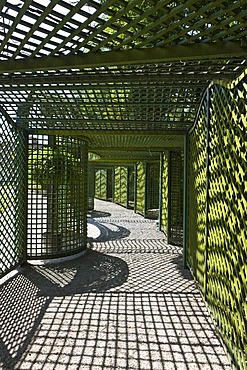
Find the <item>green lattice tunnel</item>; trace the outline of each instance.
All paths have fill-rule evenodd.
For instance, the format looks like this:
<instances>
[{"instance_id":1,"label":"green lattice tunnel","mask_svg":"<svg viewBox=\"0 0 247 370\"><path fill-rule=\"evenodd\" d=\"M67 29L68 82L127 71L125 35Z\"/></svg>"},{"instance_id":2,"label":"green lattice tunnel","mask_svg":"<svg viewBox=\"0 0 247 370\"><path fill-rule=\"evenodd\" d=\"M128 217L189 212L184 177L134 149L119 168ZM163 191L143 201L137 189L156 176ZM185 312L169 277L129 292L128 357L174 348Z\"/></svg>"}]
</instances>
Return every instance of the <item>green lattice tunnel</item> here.
<instances>
[{"instance_id":1,"label":"green lattice tunnel","mask_svg":"<svg viewBox=\"0 0 247 370\"><path fill-rule=\"evenodd\" d=\"M150 210L158 209L159 213L160 228L166 233L169 242L184 242L184 258L197 280L211 312L229 352L238 368L246 370L247 326L247 179L247 90L246 73L231 86L220 84L212 84L208 89L203 99L195 122L187 134L184 152L164 149L160 156L160 161L140 161L130 166L117 165L106 168L88 167L88 146L86 142L72 137L46 134L33 135L18 127L6 117L2 115L1 142L0 226L1 230L0 239L1 245L0 268L1 276L28 259L46 258L66 256L80 252L86 248L87 240L86 232L88 207L93 208L93 200L94 195L104 199L110 199L147 217ZM89 188L88 179L95 185ZM89 193L91 201L87 201Z\"/></svg>"}]
</instances>

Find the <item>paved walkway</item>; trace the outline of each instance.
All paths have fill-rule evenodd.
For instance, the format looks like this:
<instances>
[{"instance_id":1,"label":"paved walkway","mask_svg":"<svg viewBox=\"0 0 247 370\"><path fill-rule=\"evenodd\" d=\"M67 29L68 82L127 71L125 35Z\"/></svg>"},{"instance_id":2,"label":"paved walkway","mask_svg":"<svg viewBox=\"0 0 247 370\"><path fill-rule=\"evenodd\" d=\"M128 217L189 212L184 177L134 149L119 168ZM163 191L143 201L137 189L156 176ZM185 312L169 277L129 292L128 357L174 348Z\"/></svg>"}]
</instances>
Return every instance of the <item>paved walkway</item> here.
<instances>
[{"instance_id":1,"label":"paved walkway","mask_svg":"<svg viewBox=\"0 0 247 370\"><path fill-rule=\"evenodd\" d=\"M0 289L0 369L7 370L17 369L48 370L118 370L230 370L229 362L215 333L213 326L200 295L188 271L182 268L182 252L180 247L167 245L163 233L158 230L155 220L147 220L120 206L98 200L94 203L96 211L92 212L89 218L89 251L84 255L62 263L43 266L28 266Z\"/></svg>"}]
</instances>

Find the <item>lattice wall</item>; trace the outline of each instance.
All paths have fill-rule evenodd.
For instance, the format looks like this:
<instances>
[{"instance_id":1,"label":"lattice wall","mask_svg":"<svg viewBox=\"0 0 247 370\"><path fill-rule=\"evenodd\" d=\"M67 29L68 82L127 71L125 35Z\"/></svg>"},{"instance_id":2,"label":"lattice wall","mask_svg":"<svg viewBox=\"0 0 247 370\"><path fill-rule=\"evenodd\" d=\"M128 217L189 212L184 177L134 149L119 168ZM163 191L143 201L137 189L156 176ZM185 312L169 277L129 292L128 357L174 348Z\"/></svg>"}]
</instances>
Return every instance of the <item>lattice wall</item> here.
<instances>
[{"instance_id":1,"label":"lattice wall","mask_svg":"<svg viewBox=\"0 0 247 370\"><path fill-rule=\"evenodd\" d=\"M135 196L135 169L134 165L128 167L128 208L134 208Z\"/></svg>"},{"instance_id":2,"label":"lattice wall","mask_svg":"<svg viewBox=\"0 0 247 370\"><path fill-rule=\"evenodd\" d=\"M139 213L145 215L145 197L146 177L146 164L143 162L139 162L136 167L136 191L135 210Z\"/></svg>"},{"instance_id":3,"label":"lattice wall","mask_svg":"<svg viewBox=\"0 0 247 370\"><path fill-rule=\"evenodd\" d=\"M198 115L196 124L189 137L189 157L188 164L189 168L188 183L188 248L187 252L188 258L188 262L192 269L196 278L199 282L202 289L204 289L205 267L205 235L206 213L206 137L207 115L206 98L202 104Z\"/></svg>"},{"instance_id":4,"label":"lattice wall","mask_svg":"<svg viewBox=\"0 0 247 370\"><path fill-rule=\"evenodd\" d=\"M159 183L160 167L159 169L160 164L156 162L157 163L147 163L147 190L148 194L147 199L147 209L155 209L159 208Z\"/></svg>"},{"instance_id":5,"label":"lattice wall","mask_svg":"<svg viewBox=\"0 0 247 370\"><path fill-rule=\"evenodd\" d=\"M208 137L209 146L207 159L205 142L206 138L207 102L206 96L200 110L198 121L190 136L189 181L189 206L188 261L201 285L213 316L216 321L229 352L237 368L243 370L247 369L247 334L246 330L247 326L247 135L247 107L246 103L247 81L245 74L235 86L212 85L209 90L210 98L208 102L209 114L209 122Z\"/></svg>"},{"instance_id":6,"label":"lattice wall","mask_svg":"<svg viewBox=\"0 0 247 370\"><path fill-rule=\"evenodd\" d=\"M89 162L88 167L88 210L90 211L94 209L94 205L95 187L95 169L93 164Z\"/></svg>"},{"instance_id":7,"label":"lattice wall","mask_svg":"<svg viewBox=\"0 0 247 370\"><path fill-rule=\"evenodd\" d=\"M160 227L163 232L167 235L168 225L168 151L167 151L163 153L162 160L161 183L162 190L161 195L161 208L160 223Z\"/></svg>"},{"instance_id":8,"label":"lattice wall","mask_svg":"<svg viewBox=\"0 0 247 370\"><path fill-rule=\"evenodd\" d=\"M99 168L95 170L95 197L100 199L107 200L112 200L113 196L113 186L114 188L113 179L113 168Z\"/></svg>"},{"instance_id":9,"label":"lattice wall","mask_svg":"<svg viewBox=\"0 0 247 370\"><path fill-rule=\"evenodd\" d=\"M167 236L169 243L173 243L181 245L183 241L183 152L177 151L167 151L163 153L162 164L162 186L161 205L160 226Z\"/></svg>"},{"instance_id":10,"label":"lattice wall","mask_svg":"<svg viewBox=\"0 0 247 370\"><path fill-rule=\"evenodd\" d=\"M128 207L128 167L120 166L115 168L114 173L114 202L118 203L126 207Z\"/></svg>"},{"instance_id":11,"label":"lattice wall","mask_svg":"<svg viewBox=\"0 0 247 370\"><path fill-rule=\"evenodd\" d=\"M28 258L35 259L38 257L45 258L55 257L69 255L76 253L84 249L86 245L86 241L87 185L87 143L70 137L65 137L42 135L29 135L28 164L28 237L27 250Z\"/></svg>"},{"instance_id":12,"label":"lattice wall","mask_svg":"<svg viewBox=\"0 0 247 370\"><path fill-rule=\"evenodd\" d=\"M95 197L98 198L106 200L107 198L107 169L96 169L95 172Z\"/></svg>"},{"instance_id":13,"label":"lattice wall","mask_svg":"<svg viewBox=\"0 0 247 370\"><path fill-rule=\"evenodd\" d=\"M1 136L0 141L0 277L13 268L21 261L25 259L25 201L26 197L25 186L25 171L26 165L25 142L25 137L22 131L13 125L10 120L7 120L4 116L0 115L0 123L1 121L0 132Z\"/></svg>"},{"instance_id":14,"label":"lattice wall","mask_svg":"<svg viewBox=\"0 0 247 370\"><path fill-rule=\"evenodd\" d=\"M183 152L175 151L170 151L169 158L169 191L168 214L169 223L168 238L169 242L182 245L183 239L183 173Z\"/></svg>"}]
</instances>

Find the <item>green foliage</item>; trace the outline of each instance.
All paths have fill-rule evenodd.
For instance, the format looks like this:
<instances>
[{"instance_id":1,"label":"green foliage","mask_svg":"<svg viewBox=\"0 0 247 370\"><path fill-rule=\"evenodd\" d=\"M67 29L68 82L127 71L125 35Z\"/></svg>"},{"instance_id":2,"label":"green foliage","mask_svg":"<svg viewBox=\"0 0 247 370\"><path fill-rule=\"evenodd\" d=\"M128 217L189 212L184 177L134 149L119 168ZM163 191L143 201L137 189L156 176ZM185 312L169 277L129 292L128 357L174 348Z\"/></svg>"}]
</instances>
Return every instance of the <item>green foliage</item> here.
<instances>
[{"instance_id":1,"label":"green foliage","mask_svg":"<svg viewBox=\"0 0 247 370\"><path fill-rule=\"evenodd\" d=\"M66 152L59 148L53 149L49 147L45 147L39 150L34 151L30 157L29 166L29 178L32 177L33 181L45 189L50 185L58 187L66 182L67 184L71 183L76 176L79 168L78 161L72 154Z\"/></svg>"},{"instance_id":2,"label":"green foliage","mask_svg":"<svg viewBox=\"0 0 247 370\"><path fill-rule=\"evenodd\" d=\"M50 148L52 147L44 147L37 150L33 151L29 157L29 181L32 185L36 184L38 188L47 191L48 207L48 227L49 231L57 232L64 228L63 223L66 223L67 218L66 213L69 207L74 209L78 208L80 200L77 200L76 191L78 184L82 175L81 170L81 165L80 160L70 153L61 145L60 147Z\"/></svg>"}]
</instances>

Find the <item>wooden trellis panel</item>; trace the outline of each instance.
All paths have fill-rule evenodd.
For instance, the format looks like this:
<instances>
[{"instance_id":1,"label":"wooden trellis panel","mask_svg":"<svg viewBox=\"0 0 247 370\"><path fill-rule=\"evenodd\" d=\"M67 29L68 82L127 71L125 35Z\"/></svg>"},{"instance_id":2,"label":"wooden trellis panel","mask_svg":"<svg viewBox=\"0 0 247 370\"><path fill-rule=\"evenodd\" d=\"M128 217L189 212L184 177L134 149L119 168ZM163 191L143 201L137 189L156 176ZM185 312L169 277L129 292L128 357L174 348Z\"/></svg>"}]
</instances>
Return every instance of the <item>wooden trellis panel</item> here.
<instances>
[{"instance_id":1,"label":"wooden trellis panel","mask_svg":"<svg viewBox=\"0 0 247 370\"><path fill-rule=\"evenodd\" d=\"M206 98L202 104L198 115L196 124L189 137L189 157L188 164L189 168L188 183L188 248L187 250L188 262L193 271L196 278L199 282L203 290L204 285L205 271L205 234L206 212L206 137L207 115Z\"/></svg>"},{"instance_id":2,"label":"wooden trellis panel","mask_svg":"<svg viewBox=\"0 0 247 370\"><path fill-rule=\"evenodd\" d=\"M141 213L139 214L145 215L145 197L146 177L146 164L143 162L139 162L136 167L136 193L135 208L136 212Z\"/></svg>"},{"instance_id":3,"label":"wooden trellis panel","mask_svg":"<svg viewBox=\"0 0 247 370\"><path fill-rule=\"evenodd\" d=\"M93 164L89 162L88 167L88 210L90 211L94 209L94 205L95 187L95 169Z\"/></svg>"},{"instance_id":4,"label":"wooden trellis panel","mask_svg":"<svg viewBox=\"0 0 247 370\"><path fill-rule=\"evenodd\" d=\"M197 122L190 136L189 169L188 226L188 261L203 290L211 312L216 322L229 353L237 369L247 370L247 331L247 189L247 106L246 101L247 81L246 74L230 86L219 84L212 84L202 103Z\"/></svg>"},{"instance_id":5,"label":"wooden trellis panel","mask_svg":"<svg viewBox=\"0 0 247 370\"><path fill-rule=\"evenodd\" d=\"M234 88L230 90L218 85L213 85L210 90L211 121L210 126L210 145L208 217L207 281L207 299L214 316L223 334L230 352L241 369L247 369L247 241L247 102L246 98L247 92L247 79L245 78Z\"/></svg>"},{"instance_id":6,"label":"wooden trellis panel","mask_svg":"<svg viewBox=\"0 0 247 370\"><path fill-rule=\"evenodd\" d=\"M69 137L63 137L48 135L29 135L28 180L28 233L27 254L30 259L59 257L69 255L80 252L86 247L87 227L87 170L88 166L87 159L87 146L85 142Z\"/></svg>"},{"instance_id":7,"label":"wooden trellis panel","mask_svg":"<svg viewBox=\"0 0 247 370\"><path fill-rule=\"evenodd\" d=\"M169 243L173 243L181 245L183 241L183 153L179 151L167 151L163 153L162 164L162 172L161 179L162 183L161 196L161 204L160 227L165 233L167 237Z\"/></svg>"},{"instance_id":8,"label":"wooden trellis panel","mask_svg":"<svg viewBox=\"0 0 247 370\"><path fill-rule=\"evenodd\" d=\"M22 131L11 123L11 121L0 115L1 126L0 129L1 136L0 143L0 277L15 267L19 263L25 259L26 239L25 241L26 232L25 227L26 223L25 216L26 205L25 176L26 172L25 137Z\"/></svg>"},{"instance_id":9,"label":"wooden trellis panel","mask_svg":"<svg viewBox=\"0 0 247 370\"><path fill-rule=\"evenodd\" d=\"M135 196L135 169L134 165L128 167L128 208L134 208Z\"/></svg>"},{"instance_id":10,"label":"wooden trellis panel","mask_svg":"<svg viewBox=\"0 0 247 370\"><path fill-rule=\"evenodd\" d=\"M126 207L127 209L128 205L128 167L123 166L119 166L114 169L114 202L122 205Z\"/></svg>"},{"instance_id":11,"label":"wooden trellis panel","mask_svg":"<svg viewBox=\"0 0 247 370\"><path fill-rule=\"evenodd\" d=\"M168 194L168 242L177 244L182 245L183 241L183 152L176 151L170 151L169 156L169 164L168 187L169 185Z\"/></svg>"},{"instance_id":12,"label":"wooden trellis panel","mask_svg":"<svg viewBox=\"0 0 247 370\"><path fill-rule=\"evenodd\" d=\"M106 200L107 198L107 169L96 169L95 172L95 197L98 198Z\"/></svg>"},{"instance_id":13,"label":"wooden trellis panel","mask_svg":"<svg viewBox=\"0 0 247 370\"><path fill-rule=\"evenodd\" d=\"M158 162L149 162L147 163L146 176L146 190L145 188L146 194L146 215L147 217L156 218L158 217L159 209L159 185L160 167L160 163Z\"/></svg>"},{"instance_id":14,"label":"wooden trellis panel","mask_svg":"<svg viewBox=\"0 0 247 370\"><path fill-rule=\"evenodd\" d=\"M167 235L168 225L168 167L169 169L168 162L168 151L165 151L162 156L161 185L162 186L161 193L161 206L160 223L160 227L163 232Z\"/></svg>"},{"instance_id":15,"label":"wooden trellis panel","mask_svg":"<svg viewBox=\"0 0 247 370\"><path fill-rule=\"evenodd\" d=\"M112 200L113 196L113 169L111 168L97 168L95 171L95 197L100 199L107 200Z\"/></svg>"}]
</instances>

